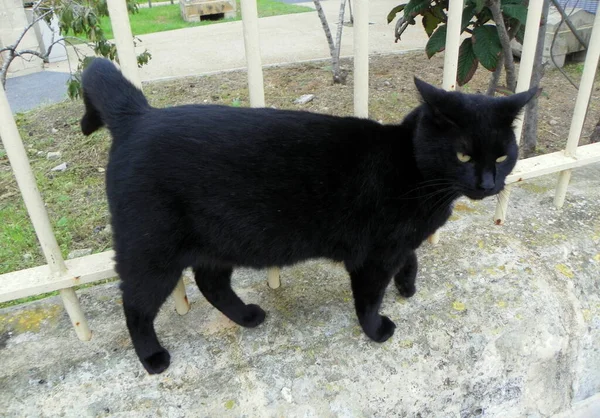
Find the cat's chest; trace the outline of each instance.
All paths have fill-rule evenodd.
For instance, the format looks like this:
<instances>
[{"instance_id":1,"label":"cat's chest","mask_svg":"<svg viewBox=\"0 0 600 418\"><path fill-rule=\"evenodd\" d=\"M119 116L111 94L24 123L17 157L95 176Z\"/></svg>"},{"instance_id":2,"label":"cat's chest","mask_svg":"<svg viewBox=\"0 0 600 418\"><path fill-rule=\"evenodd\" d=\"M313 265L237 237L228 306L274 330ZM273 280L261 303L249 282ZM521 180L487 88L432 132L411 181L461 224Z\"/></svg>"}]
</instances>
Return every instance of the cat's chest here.
<instances>
[{"instance_id":1,"label":"cat's chest","mask_svg":"<svg viewBox=\"0 0 600 418\"><path fill-rule=\"evenodd\" d=\"M442 205L420 205L416 206L410 210L404 210L399 212L396 225L396 234L398 238L407 243L413 248L417 248L426 239L444 224L445 224L451 215L452 202L449 202Z\"/></svg>"}]
</instances>

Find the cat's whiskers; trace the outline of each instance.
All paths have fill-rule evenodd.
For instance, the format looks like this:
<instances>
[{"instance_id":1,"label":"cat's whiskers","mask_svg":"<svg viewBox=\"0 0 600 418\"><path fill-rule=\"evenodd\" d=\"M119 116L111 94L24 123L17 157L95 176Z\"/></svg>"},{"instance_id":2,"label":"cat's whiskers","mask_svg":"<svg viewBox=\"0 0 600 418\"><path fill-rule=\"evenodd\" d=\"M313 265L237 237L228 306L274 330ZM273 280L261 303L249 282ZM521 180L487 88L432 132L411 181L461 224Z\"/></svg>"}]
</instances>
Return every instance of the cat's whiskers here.
<instances>
[{"instance_id":1,"label":"cat's whiskers","mask_svg":"<svg viewBox=\"0 0 600 418\"><path fill-rule=\"evenodd\" d=\"M397 197L398 199L403 200L420 199L444 190L455 184L450 181L442 179L435 179L420 183L417 187L412 189ZM445 186L447 188L435 190L429 193L423 194L417 194L416 196L408 197L404 197L404 196L430 188L440 187ZM424 184L428 182L430 184Z\"/></svg>"},{"instance_id":2,"label":"cat's whiskers","mask_svg":"<svg viewBox=\"0 0 600 418\"><path fill-rule=\"evenodd\" d=\"M458 197L460 195L457 193L453 193L443 197L442 197L437 201L431 216L433 217L435 216L442 210L447 206L452 203L452 201Z\"/></svg>"},{"instance_id":3,"label":"cat's whiskers","mask_svg":"<svg viewBox=\"0 0 600 418\"><path fill-rule=\"evenodd\" d=\"M434 209L433 213L435 213L437 209L436 206L439 202L447 200L449 198L455 199L457 195L457 193L451 188L445 188L447 189L440 190L440 192L436 195L432 195L430 196L422 202L421 201L421 205L425 206L426 203L431 200L434 196L439 197L432 206ZM452 192L453 193L448 193L448 192Z\"/></svg>"}]
</instances>

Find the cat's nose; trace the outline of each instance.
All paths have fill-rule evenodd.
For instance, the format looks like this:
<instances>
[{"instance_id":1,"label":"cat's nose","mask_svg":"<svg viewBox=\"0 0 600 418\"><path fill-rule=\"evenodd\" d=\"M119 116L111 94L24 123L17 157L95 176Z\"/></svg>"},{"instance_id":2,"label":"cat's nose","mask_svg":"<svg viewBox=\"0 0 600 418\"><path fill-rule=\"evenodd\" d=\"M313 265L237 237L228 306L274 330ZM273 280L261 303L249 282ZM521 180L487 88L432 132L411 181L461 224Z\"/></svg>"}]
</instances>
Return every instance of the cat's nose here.
<instances>
[{"instance_id":1,"label":"cat's nose","mask_svg":"<svg viewBox=\"0 0 600 418\"><path fill-rule=\"evenodd\" d=\"M494 189L495 185L494 177L492 173L483 173L480 179L478 186L478 188L484 191L490 191Z\"/></svg>"}]
</instances>

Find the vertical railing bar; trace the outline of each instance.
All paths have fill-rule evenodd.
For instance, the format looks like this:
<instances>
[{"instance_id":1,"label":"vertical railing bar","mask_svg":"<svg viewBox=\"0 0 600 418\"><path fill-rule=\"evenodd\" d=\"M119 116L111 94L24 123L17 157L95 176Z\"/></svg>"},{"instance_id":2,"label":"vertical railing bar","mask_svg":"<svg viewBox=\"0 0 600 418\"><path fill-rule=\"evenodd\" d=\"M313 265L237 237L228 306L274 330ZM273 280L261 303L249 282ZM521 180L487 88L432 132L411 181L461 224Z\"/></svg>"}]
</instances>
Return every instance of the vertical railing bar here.
<instances>
[{"instance_id":1,"label":"vertical railing bar","mask_svg":"<svg viewBox=\"0 0 600 418\"><path fill-rule=\"evenodd\" d=\"M458 66L458 58L460 43L462 15L464 0L450 0L448 10L446 42L445 47L444 64L443 81L442 85L445 90L452 91L456 89L456 82ZM435 244L439 243L440 237L439 229L427 239L431 244Z\"/></svg>"},{"instance_id":2,"label":"vertical railing bar","mask_svg":"<svg viewBox=\"0 0 600 418\"><path fill-rule=\"evenodd\" d=\"M529 4L523 45L516 90L517 93L529 90L534 63L535 54L537 47L537 41L544 0L530 0ZM506 216L511 186L507 186L499 195L494 218L495 223L499 225L504 223ZM515 120L514 129L515 136L518 144L520 143L523 124L523 119L522 115Z\"/></svg>"},{"instance_id":3,"label":"vertical railing bar","mask_svg":"<svg viewBox=\"0 0 600 418\"><path fill-rule=\"evenodd\" d=\"M141 90L142 84L137 65L137 60L135 52L133 36L130 24L126 2L123 0L107 0L107 5L117 51L119 61L119 65L124 76L128 79Z\"/></svg>"},{"instance_id":4,"label":"vertical railing bar","mask_svg":"<svg viewBox=\"0 0 600 418\"><path fill-rule=\"evenodd\" d=\"M354 47L354 115L363 118L368 118L369 114L369 35L369 4L368 0L355 0L354 5L354 22L353 27L354 35L353 39Z\"/></svg>"},{"instance_id":5,"label":"vertical railing bar","mask_svg":"<svg viewBox=\"0 0 600 418\"><path fill-rule=\"evenodd\" d=\"M264 86L258 24L258 17L256 0L241 0L241 8L243 29L244 43L246 56L250 102L252 107L265 107ZM267 282L269 287L273 289L279 288L281 284L280 275L280 269L276 267L268 268L267 275Z\"/></svg>"},{"instance_id":6,"label":"vertical railing bar","mask_svg":"<svg viewBox=\"0 0 600 418\"><path fill-rule=\"evenodd\" d=\"M273 289L278 289L281 285L280 272L278 268L269 268L267 274L267 282L269 287Z\"/></svg>"},{"instance_id":7,"label":"vertical railing bar","mask_svg":"<svg viewBox=\"0 0 600 418\"><path fill-rule=\"evenodd\" d=\"M600 57L600 10L596 13L585 60L584 68L578 92L566 147L564 153L568 156L575 156L581 135L593 87L595 77ZM554 202L555 206L559 208L563 206L565 199L571 175L571 170L563 170L559 175Z\"/></svg>"},{"instance_id":8,"label":"vertical railing bar","mask_svg":"<svg viewBox=\"0 0 600 418\"><path fill-rule=\"evenodd\" d=\"M243 28L243 32L247 66L250 103L252 107L265 107L264 90L264 86L259 35L257 5L256 0L241 0L241 7Z\"/></svg>"},{"instance_id":9,"label":"vertical railing bar","mask_svg":"<svg viewBox=\"0 0 600 418\"><path fill-rule=\"evenodd\" d=\"M444 57L443 88L448 91L452 91L456 89L456 82L458 66L458 58L460 43L462 16L464 0L450 0L449 5L447 23L448 21Z\"/></svg>"},{"instance_id":10,"label":"vertical railing bar","mask_svg":"<svg viewBox=\"0 0 600 418\"><path fill-rule=\"evenodd\" d=\"M130 24L126 2L122 0L107 0L107 5L112 28L116 45L120 68L124 76L136 86L140 89L142 88L141 78L138 69L134 45L134 41ZM172 294L175 304L177 312L182 315L189 311L189 303L185 291L185 285L181 277L175 289Z\"/></svg>"},{"instance_id":11,"label":"vertical railing bar","mask_svg":"<svg viewBox=\"0 0 600 418\"><path fill-rule=\"evenodd\" d=\"M178 282L173 292L172 291L172 296L174 300L176 312L180 315L185 315L190 309L190 305L187 297L184 282L182 277Z\"/></svg>"},{"instance_id":12,"label":"vertical railing bar","mask_svg":"<svg viewBox=\"0 0 600 418\"><path fill-rule=\"evenodd\" d=\"M0 136L10 162L25 204L51 274L56 276L66 274L67 269L59 247L52 230L51 224L43 201L38 189L35 177L32 170L7 98L3 87L0 83ZM73 289L62 289L60 293L64 305L79 339L85 341L91 339L91 333L76 295Z\"/></svg>"}]
</instances>

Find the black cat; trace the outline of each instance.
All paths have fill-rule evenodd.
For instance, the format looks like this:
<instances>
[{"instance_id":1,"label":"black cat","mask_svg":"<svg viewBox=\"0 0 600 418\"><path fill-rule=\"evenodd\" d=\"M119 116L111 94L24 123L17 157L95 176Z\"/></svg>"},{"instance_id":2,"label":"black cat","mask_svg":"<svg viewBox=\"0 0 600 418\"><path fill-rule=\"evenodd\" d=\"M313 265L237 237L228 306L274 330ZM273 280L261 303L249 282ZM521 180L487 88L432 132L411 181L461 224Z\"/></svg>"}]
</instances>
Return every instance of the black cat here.
<instances>
[{"instance_id":1,"label":"black cat","mask_svg":"<svg viewBox=\"0 0 600 418\"><path fill-rule=\"evenodd\" d=\"M82 131L87 136L106 124L113 138L106 175L107 192L112 220L117 271L122 280L123 302L127 325L137 354L148 373L160 373L170 365L170 355L158 341L152 322L186 267L192 266L198 287L210 303L239 325L253 328L265 320L265 312L257 305L245 304L231 288L231 272L236 267L262 268L289 265L318 256L344 262L350 276L358 319L365 333L376 342L384 342L394 333L395 323L378 313L385 290L393 276L401 295L408 297L414 295L417 260L414 250L449 218L453 201L463 195L476 200L499 193L517 160L517 146L511 125L521 109L535 94L537 89L503 98L445 92L415 78L416 85L424 101L398 125L383 125L370 120L282 110L238 108L210 105L191 105L162 109L152 108L143 95L107 60L95 59L82 76L86 112L81 122Z\"/></svg>"}]
</instances>

